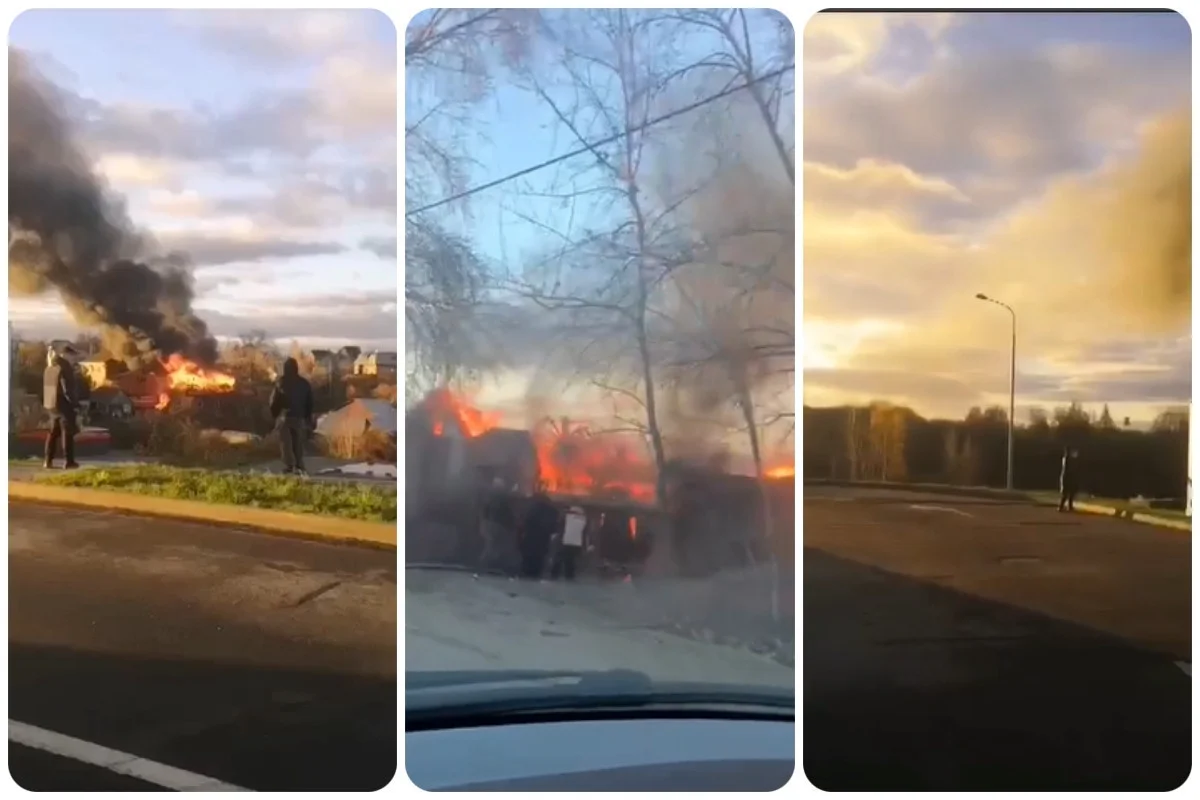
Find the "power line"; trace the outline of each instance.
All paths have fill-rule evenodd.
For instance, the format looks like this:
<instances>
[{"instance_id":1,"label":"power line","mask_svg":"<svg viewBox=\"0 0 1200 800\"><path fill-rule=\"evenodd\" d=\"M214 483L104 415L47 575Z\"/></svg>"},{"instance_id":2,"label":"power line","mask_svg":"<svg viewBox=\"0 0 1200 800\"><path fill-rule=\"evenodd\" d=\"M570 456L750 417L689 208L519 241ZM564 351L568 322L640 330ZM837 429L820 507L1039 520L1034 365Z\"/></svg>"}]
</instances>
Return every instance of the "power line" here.
<instances>
[{"instance_id":1,"label":"power line","mask_svg":"<svg viewBox=\"0 0 1200 800\"><path fill-rule=\"evenodd\" d=\"M439 200L406 212L406 218L425 212L497 186L583 154L591 152L597 148L611 143L631 134L692 111L756 84L782 75L794 69L796 65L792 64L759 76L744 83L726 89L688 105L625 129L619 133L588 143L577 149L486 183L475 186Z\"/></svg>"}]
</instances>

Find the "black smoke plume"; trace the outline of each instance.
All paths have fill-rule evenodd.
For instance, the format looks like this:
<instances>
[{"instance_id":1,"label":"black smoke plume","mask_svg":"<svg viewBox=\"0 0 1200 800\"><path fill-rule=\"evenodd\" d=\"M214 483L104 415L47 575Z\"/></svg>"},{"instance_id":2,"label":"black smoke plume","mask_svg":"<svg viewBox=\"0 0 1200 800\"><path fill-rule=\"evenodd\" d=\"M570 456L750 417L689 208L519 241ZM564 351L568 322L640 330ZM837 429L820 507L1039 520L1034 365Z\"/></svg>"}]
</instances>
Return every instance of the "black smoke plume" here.
<instances>
[{"instance_id":1,"label":"black smoke plume","mask_svg":"<svg viewBox=\"0 0 1200 800\"><path fill-rule=\"evenodd\" d=\"M136 232L119 199L110 197L72 136L61 92L38 73L23 52L9 48L9 214L10 236L9 284L12 294L40 294L54 289L76 321L85 327L98 328L110 354L134 362L175 352L209 364L216 359L216 342L192 309L193 293L190 275L183 257L146 258L146 240Z\"/></svg>"}]
</instances>

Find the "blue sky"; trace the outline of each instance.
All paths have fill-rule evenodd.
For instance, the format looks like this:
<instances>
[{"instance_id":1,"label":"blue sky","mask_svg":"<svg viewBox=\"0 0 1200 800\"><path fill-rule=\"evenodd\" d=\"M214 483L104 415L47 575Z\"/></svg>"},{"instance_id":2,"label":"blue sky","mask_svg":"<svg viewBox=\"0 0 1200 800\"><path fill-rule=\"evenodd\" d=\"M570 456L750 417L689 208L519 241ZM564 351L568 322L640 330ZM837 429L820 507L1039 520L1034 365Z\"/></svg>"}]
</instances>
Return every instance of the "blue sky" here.
<instances>
[{"instance_id":1,"label":"blue sky","mask_svg":"<svg viewBox=\"0 0 1200 800\"><path fill-rule=\"evenodd\" d=\"M532 89L530 74L535 75L561 107L569 108L573 93L554 59L558 57L545 43L533 42L528 74L493 66L493 91L469 109L470 127L471 185L480 185L580 148L579 142ZM590 189L603 182L603 175L589 167L593 160L590 155L583 155L469 197L470 224L464 228L489 259L519 269L522 254L539 253L555 241L553 235L523 217L533 217L544 225L564 231L605 224L605 218L589 206L571 208L558 201L531 196L539 192L566 192ZM713 51L712 38L693 28L673 42L672 62L681 64L700 59ZM683 88L661 98L655 114L666 113L717 90L708 85ZM775 66L779 55L767 49L773 45L765 21L750 15L751 29L764 62ZM414 76L408 83L410 117L428 108L429 96L421 91L421 76ZM590 141L609 133L604 125L598 122L580 127ZM694 113L679 120L682 125L697 125L704 120ZM580 24L584 10L573 10L563 13ZM677 136L664 125L655 133L664 131L667 143ZM455 220L459 207L442 216Z\"/></svg>"},{"instance_id":2,"label":"blue sky","mask_svg":"<svg viewBox=\"0 0 1200 800\"><path fill-rule=\"evenodd\" d=\"M1019 321L1017 407L1110 403L1114 415L1146 420L1166 406L1191 400L1190 261L1160 257L1166 243L1179 239L1191 214L1168 189L1190 179L1191 32L1179 14L963 14L821 14L805 29L805 400L817 405L885 398L933 415L961 416L971 405L1007 404L1008 324L1002 309L986 310L973 296L981 290L1015 306Z\"/></svg>"},{"instance_id":3,"label":"blue sky","mask_svg":"<svg viewBox=\"0 0 1200 800\"><path fill-rule=\"evenodd\" d=\"M396 30L387 16L379 12L93 11L25 11L12 26L9 45L29 52L43 74L65 93L78 141L114 192L125 197L133 223L151 232L163 248L188 251L195 265L196 309L220 337L259 327L273 337L328 344L351 343L390 349L396 347L396 115L397 77ZM54 298L10 298L10 317L21 331L34 336L70 332L73 326Z\"/></svg>"},{"instance_id":4,"label":"blue sky","mask_svg":"<svg viewBox=\"0 0 1200 800\"><path fill-rule=\"evenodd\" d=\"M614 189L612 177L595 166L595 157L585 154L471 196L465 208L451 205L429 213L433 218L464 233L496 273L518 278L533 264L549 260L566 244L582 240L587 230L609 230L628 218L628 208L620 198L608 211L599 200ZM577 149L581 143L534 88L537 82L569 116L576 96L564 66L562 44L538 36L518 69L490 62L491 87L483 96L457 107L467 124L447 123L443 139L452 127L466 142L456 150L474 160L466 185L480 185ZM527 306L514 326L522 331L488 329L489 340L503 344L511 369L497 371L478 399L481 404L520 413L529 411L528 397L541 394L569 404L575 414L599 416L611 406L589 386L588 378L600 377L609 360L578 355L595 333L578 319ZM688 185L713 178L714 170L691 145L702 139L711 148L712 114L724 118L725 128L759 130L761 121L747 113L747 123L730 123L736 108L716 105L654 128L639 180L646 197L657 190L660 178L682 176ZM658 33L664 38L649 45L644 38L638 44L639 70L651 58L663 74L715 53L711 33L694 23ZM596 11L604 19L590 19L588 10L546 11L543 20L574 47L611 61L611 45L600 33L614 15ZM682 107L722 88L730 73L713 71L691 80L674 80L669 91L655 97L653 116ZM795 55L778 46L771 17L751 10L748 15L760 73L793 60ZM407 117L419 119L434 101L429 85L435 73L410 70L406 78ZM569 282L574 292L612 275L612 264L599 259L574 265ZM576 121L583 138L592 141L610 134L613 128L593 114L583 112ZM754 138L739 156L767 161L778 174L777 155L755 151ZM785 101L783 136L794 143L793 101ZM611 79L596 82L597 93L615 100L616 86ZM628 354L636 351L621 339L607 344ZM789 224L794 214L790 189L784 193ZM534 196L539 193L574 195L574 200ZM428 192L414 206L448 193Z\"/></svg>"}]
</instances>

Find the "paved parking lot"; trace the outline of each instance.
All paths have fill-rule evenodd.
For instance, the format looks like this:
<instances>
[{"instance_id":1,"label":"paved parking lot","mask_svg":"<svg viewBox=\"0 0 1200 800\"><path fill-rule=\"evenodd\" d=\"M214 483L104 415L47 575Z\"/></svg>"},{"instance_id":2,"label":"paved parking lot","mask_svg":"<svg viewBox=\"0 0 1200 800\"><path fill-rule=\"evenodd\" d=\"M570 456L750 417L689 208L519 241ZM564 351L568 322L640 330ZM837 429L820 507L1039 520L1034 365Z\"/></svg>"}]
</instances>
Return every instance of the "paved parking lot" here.
<instances>
[{"instance_id":1,"label":"paved parking lot","mask_svg":"<svg viewBox=\"0 0 1200 800\"><path fill-rule=\"evenodd\" d=\"M804 495L804 763L807 777L823 789L908 790L1165 790L1179 785L1190 771L1190 677L1181 665L1190 664L1190 534L1087 515L1068 515L1026 504L895 492L813 488Z\"/></svg>"}]
</instances>

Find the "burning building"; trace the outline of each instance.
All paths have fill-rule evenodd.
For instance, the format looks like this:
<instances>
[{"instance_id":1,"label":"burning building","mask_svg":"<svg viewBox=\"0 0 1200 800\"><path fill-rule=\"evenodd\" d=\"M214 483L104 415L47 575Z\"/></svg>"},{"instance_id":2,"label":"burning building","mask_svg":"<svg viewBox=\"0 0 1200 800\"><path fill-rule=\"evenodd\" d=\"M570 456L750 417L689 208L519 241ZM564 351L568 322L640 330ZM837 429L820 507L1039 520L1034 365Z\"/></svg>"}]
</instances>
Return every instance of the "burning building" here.
<instances>
[{"instance_id":1,"label":"burning building","mask_svg":"<svg viewBox=\"0 0 1200 800\"><path fill-rule=\"evenodd\" d=\"M138 369L129 369L125 362L115 359L84 361L79 364L80 375L94 389L116 389L126 396L137 410L164 410L180 398L187 397L205 399L233 395L237 383L231 375L212 368L206 368L178 354L174 354L162 361L152 362Z\"/></svg>"},{"instance_id":2,"label":"burning building","mask_svg":"<svg viewBox=\"0 0 1200 800\"><path fill-rule=\"evenodd\" d=\"M476 409L462 397L445 388L432 391L406 418L406 457L414 483L412 500L438 493L440 487L452 493L499 480L525 496L540 488L552 495L567 498L582 496L653 505L655 498L653 466L637 455L639 442L616 435L593 432L588 426L566 419L543 419L531 430L500 427L500 415Z\"/></svg>"},{"instance_id":3,"label":"burning building","mask_svg":"<svg viewBox=\"0 0 1200 800\"><path fill-rule=\"evenodd\" d=\"M620 562L644 561L663 535L683 521L685 537L676 541L688 551L688 568L702 572L760 561L771 553L794 559L789 540L794 538L794 466L780 463L766 470L766 482L714 468L671 462L663 474L669 497L660 505L656 487L657 474L640 438L592 430L588 425L566 419L543 418L529 430L500 427L499 415L474 408L466 399L444 388L431 393L406 415L406 506L411 517L432 516L459 528L469 539L478 500L496 479L525 497L540 486L560 506L580 506L597 525L595 542Z\"/></svg>"},{"instance_id":4,"label":"burning building","mask_svg":"<svg viewBox=\"0 0 1200 800\"><path fill-rule=\"evenodd\" d=\"M575 497L583 496L653 505L656 497L654 467L647 459L637 453L645 447L641 441L617 434L595 432L588 426L563 417L557 420L543 419L534 429L533 434L537 447L540 476L544 487L552 494Z\"/></svg>"},{"instance_id":5,"label":"burning building","mask_svg":"<svg viewBox=\"0 0 1200 800\"><path fill-rule=\"evenodd\" d=\"M497 479L522 494L530 494L536 488L538 477L536 448L528 431L499 428L499 416L479 411L447 389L437 389L406 414L406 504L414 512L444 503L461 503L462 497L472 497Z\"/></svg>"}]
</instances>

